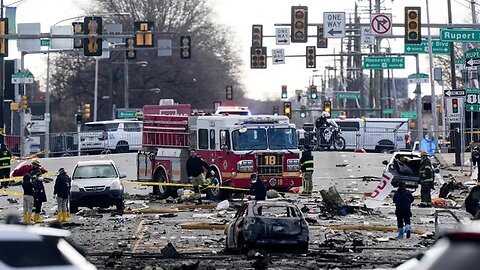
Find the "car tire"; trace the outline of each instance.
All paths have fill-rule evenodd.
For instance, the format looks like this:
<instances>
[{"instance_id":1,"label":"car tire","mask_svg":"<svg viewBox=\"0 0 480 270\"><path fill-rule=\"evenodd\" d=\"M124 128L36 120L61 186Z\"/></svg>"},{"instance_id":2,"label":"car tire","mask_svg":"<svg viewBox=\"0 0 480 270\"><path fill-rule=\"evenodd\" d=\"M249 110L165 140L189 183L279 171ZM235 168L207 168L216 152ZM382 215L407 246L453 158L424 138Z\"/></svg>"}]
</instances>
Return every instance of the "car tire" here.
<instances>
[{"instance_id":1,"label":"car tire","mask_svg":"<svg viewBox=\"0 0 480 270\"><path fill-rule=\"evenodd\" d=\"M125 213L124 212L125 204L123 199L115 205L116 207L116 211L121 214Z\"/></svg>"},{"instance_id":2,"label":"car tire","mask_svg":"<svg viewBox=\"0 0 480 270\"><path fill-rule=\"evenodd\" d=\"M210 188L206 190L207 197L211 200L216 201L220 201L224 199L228 196L228 192L224 191L226 190ZM210 176L211 180L211 184L209 185L216 186L220 186L222 185L221 181L219 177L219 174L217 170L214 170L215 174L214 176Z\"/></svg>"},{"instance_id":3,"label":"car tire","mask_svg":"<svg viewBox=\"0 0 480 270\"><path fill-rule=\"evenodd\" d=\"M157 185L154 185L153 188L153 194L158 196L162 199L168 198L171 193L171 191L169 187ZM166 183L167 181L167 179L164 171L162 170L155 174L154 181L155 182L162 183Z\"/></svg>"},{"instance_id":4,"label":"car tire","mask_svg":"<svg viewBox=\"0 0 480 270\"><path fill-rule=\"evenodd\" d=\"M129 151L129 147L128 142L124 141L119 141L116 146L116 150L115 148L116 153L128 153Z\"/></svg>"}]
</instances>

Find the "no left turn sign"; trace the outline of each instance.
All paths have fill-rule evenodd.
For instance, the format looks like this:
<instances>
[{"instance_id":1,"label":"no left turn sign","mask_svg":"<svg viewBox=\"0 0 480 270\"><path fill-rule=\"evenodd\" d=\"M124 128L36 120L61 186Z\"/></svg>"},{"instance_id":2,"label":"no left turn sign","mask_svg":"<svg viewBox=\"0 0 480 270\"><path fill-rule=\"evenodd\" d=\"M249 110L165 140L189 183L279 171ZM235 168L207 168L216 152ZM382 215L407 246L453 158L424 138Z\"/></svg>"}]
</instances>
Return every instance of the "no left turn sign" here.
<instances>
[{"instance_id":1,"label":"no left turn sign","mask_svg":"<svg viewBox=\"0 0 480 270\"><path fill-rule=\"evenodd\" d=\"M387 35L391 35L392 33L392 14L372 14L370 22L370 26L373 34L377 36Z\"/></svg>"}]
</instances>

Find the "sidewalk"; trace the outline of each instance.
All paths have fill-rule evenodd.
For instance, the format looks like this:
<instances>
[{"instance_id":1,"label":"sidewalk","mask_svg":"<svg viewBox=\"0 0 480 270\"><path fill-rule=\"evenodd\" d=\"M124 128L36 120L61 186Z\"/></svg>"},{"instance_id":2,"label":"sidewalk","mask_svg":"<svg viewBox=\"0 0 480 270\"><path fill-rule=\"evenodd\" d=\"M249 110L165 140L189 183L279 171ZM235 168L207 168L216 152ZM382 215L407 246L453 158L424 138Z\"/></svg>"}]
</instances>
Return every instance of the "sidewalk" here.
<instances>
[{"instance_id":1,"label":"sidewalk","mask_svg":"<svg viewBox=\"0 0 480 270\"><path fill-rule=\"evenodd\" d=\"M442 172L442 175L446 175L449 173L462 182L471 181L470 176L471 170L470 153L464 153L464 161L463 166L455 166L455 153L438 153L434 155L439 159L441 163L445 168Z\"/></svg>"}]
</instances>

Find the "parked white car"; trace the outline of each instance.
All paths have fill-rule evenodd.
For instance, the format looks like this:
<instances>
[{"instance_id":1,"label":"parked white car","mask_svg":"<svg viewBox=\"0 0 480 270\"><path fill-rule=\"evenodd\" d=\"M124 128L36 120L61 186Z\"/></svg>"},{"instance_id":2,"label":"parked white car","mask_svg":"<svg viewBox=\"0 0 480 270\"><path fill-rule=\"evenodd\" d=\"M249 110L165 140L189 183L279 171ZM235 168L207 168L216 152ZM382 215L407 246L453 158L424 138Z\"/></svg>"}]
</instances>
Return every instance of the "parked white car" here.
<instances>
[{"instance_id":1,"label":"parked white car","mask_svg":"<svg viewBox=\"0 0 480 270\"><path fill-rule=\"evenodd\" d=\"M118 169L112 160L95 160L91 161L79 161L75 167L72 176L70 206L70 210L74 213L78 211L78 207L97 207L106 208L114 205L119 212L123 212L124 206L124 187L121 181L121 179L126 177L126 175L120 174Z\"/></svg>"},{"instance_id":2,"label":"parked white car","mask_svg":"<svg viewBox=\"0 0 480 270\"><path fill-rule=\"evenodd\" d=\"M133 120L114 120L110 121L104 121L90 122L86 123L84 129L80 135L80 142L81 152L86 153L109 151L113 151L120 153L139 150L142 145L142 122Z\"/></svg>"},{"instance_id":3,"label":"parked white car","mask_svg":"<svg viewBox=\"0 0 480 270\"><path fill-rule=\"evenodd\" d=\"M86 258L73 246L63 238L70 236L70 232L64 230L51 228L19 225L0 225L0 269L8 270L12 269L33 270L49 269L50 270L93 270L97 268L85 259Z\"/></svg>"}]
</instances>

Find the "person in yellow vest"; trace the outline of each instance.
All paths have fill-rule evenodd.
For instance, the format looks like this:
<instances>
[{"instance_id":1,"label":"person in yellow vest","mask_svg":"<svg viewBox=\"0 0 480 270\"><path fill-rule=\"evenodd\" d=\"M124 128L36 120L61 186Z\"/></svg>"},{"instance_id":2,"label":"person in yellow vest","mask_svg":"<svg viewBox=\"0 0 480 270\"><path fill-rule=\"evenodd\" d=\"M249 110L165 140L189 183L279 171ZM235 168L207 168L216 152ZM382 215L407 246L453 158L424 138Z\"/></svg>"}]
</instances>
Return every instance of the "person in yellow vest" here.
<instances>
[{"instance_id":1,"label":"person in yellow vest","mask_svg":"<svg viewBox=\"0 0 480 270\"><path fill-rule=\"evenodd\" d=\"M11 181L3 181L1 180L6 179L10 177L11 163L11 152L3 142L0 146L0 182L0 188L4 188L8 187Z\"/></svg>"},{"instance_id":2,"label":"person in yellow vest","mask_svg":"<svg viewBox=\"0 0 480 270\"><path fill-rule=\"evenodd\" d=\"M309 145L305 145L300 162L301 169L303 181L303 188L302 195L311 195L312 193L313 187L313 183L312 178L314 170L314 159Z\"/></svg>"}]
</instances>

